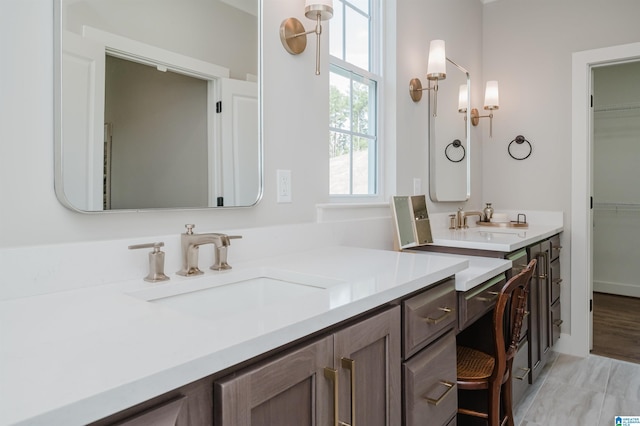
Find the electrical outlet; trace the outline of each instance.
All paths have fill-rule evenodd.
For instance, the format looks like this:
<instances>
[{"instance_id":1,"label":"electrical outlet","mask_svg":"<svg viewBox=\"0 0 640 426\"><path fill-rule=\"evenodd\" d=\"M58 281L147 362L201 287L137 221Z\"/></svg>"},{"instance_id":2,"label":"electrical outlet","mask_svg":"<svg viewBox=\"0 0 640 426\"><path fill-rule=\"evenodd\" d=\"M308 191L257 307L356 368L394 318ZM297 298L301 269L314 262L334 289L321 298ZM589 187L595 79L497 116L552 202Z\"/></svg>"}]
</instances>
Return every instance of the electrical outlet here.
<instances>
[{"instance_id":1,"label":"electrical outlet","mask_svg":"<svg viewBox=\"0 0 640 426\"><path fill-rule=\"evenodd\" d=\"M277 170L277 203L292 203L292 193L291 170Z\"/></svg>"},{"instance_id":2,"label":"electrical outlet","mask_svg":"<svg viewBox=\"0 0 640 426\"><path fill-rule=\"evenodd\" d=\"M422 191L421 188L421 179L419 178L414 178L413 181L413 195L420 195Z\"/></svg>"}]
</instances>

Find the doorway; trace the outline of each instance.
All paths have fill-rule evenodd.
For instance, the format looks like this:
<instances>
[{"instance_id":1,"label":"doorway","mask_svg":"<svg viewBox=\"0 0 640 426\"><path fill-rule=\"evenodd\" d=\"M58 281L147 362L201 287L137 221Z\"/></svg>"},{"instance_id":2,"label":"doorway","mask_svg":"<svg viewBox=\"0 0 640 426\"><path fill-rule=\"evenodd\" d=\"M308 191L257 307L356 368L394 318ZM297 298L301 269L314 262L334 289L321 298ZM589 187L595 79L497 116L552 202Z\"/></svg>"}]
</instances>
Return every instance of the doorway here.
<instances>
[{"instance_id":1,"label":"doorway","mask_svg":"<svg viewBox=\"0 0 640 426\"><path fill-rule=\"evenodd\" d=\"M640 61L634 61L592 67L593 93L593 252L593 342L592 353L640 363L640 348L635 344L640 338L637 325L640 320L640 272L640 248L637 243L640 239L640 187L636 183L640 181L640 169L637 164L640 157Z\"/></svg>"},{"instance_id":2,"label":"doorway","mask_svg":"<svg viewBox=\"0 0 640 426\"><path fill-rule=\"evenodd\" d=\"M593 262L593 211L591 207L593 192L593 114L591 106L591 96L593 87L592 70L596 67L640 60L640 42L574 53L572 60L572 145L571 240L571 296L570 333L561 345L560 352L586 357L590 352L592 345L592 326Z\"/></svg>"}]
</instances>

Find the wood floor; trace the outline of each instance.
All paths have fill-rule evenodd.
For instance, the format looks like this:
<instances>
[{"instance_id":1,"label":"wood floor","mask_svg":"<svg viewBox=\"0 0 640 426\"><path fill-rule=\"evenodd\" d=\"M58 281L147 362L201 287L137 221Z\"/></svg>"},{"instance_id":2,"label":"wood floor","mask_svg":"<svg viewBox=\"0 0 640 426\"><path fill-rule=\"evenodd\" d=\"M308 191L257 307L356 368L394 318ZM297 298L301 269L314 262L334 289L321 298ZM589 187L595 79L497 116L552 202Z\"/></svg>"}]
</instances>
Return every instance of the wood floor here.
<instances>
[{"instance_id":1,"label":"wood floor","mask_svg":"<svg viewBox=\"0 0 640 426\"><path fill-rule=\"evenodd\" d=\"M612 358L633 362L640 363L640 298L636 298L593 292L593 346L592 353Z\"/></svg>"}]
</instances>

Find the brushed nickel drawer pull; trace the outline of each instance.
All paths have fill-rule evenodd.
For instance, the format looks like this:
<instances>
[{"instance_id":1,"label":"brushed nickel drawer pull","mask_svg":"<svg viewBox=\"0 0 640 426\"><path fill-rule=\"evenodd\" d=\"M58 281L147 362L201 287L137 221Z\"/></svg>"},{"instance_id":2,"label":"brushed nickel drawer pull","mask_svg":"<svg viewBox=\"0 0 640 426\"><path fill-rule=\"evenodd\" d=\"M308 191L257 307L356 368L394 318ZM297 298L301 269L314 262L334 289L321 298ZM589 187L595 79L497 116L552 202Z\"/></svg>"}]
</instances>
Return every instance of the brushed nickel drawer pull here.
<instances>
[{"instance_id":1,"label":"brushed nickel drawer pull","mask_svg":"<svg viewBox=\"0 0 640 426\"><path fill-rule=\"evenodd\" d=\"M553 284L561 284L563 280L562 278L557 278L559 279L554 279L553 282Z\"/></svg>"},{"instance_id":2,"label":"brushed nickel drawer pull","mask_svg":"<svg viewBox=\"0 0 640 426\"><path fill-rule=\"evenodd\" d=\"M552 247L554 250L558 250L558 251L562 249L563 247L561 245L557 246L552 245Z\"/></svg>"},{"instance_id":3,"label":"brushed nickel drawer pull","mask_svg":"<svg viewBox=\"0 0 640 426\"><path fill-rule=\"evenodd\" d=\"M477 300L484 302L490 303L496 301L499 295L499 292L493 291L489 291L488 294L492 295L492 297L478 297Z\"/></svg>"},{"instance_id":4,"label":"brushed nickel drawer pull","mask_svg":"<svg viewBox=\"0 0 640 426\"><path fill-rule=\"evenodd\" d=\"M447 388L444 392L439 398L435 399L426 396L424 397L428 403L435 406L439 405L448 394L454 389L455 389L455 383L454 383L447 381L441 380L439 383Z\"/></svg>"},{"instance_id":5,"label":"brushed nickel drawer pull","mask_svg":"<svg viewBox=\"0 0 640 426\"><path fill-rule=\"evenodd\" d=\"M445 307L440 307L439 310L444 312L444 314L437 318L434 318L428 317L424 319L427 323L432 324L434 325L439 323L442 321L454 311L453 309Z\"/></svg>"},{"instance_id":6,"label":"brushed nickel drawer pull","mask_svg":"<svg viewBox=\"0 0 640 426\"><path fill-rule=\"evenodd\" d=\"M530 368L525 368L519 367L518 370L520 370L524 372L525 373L521 376L514 375L513 377L518 380L524 380L529 374L531 370Z\"/></svg>"},{"instance_id":7,"label":"brushed nickel drawer pull","mask_svg":"<svg viewBox=\"0 0 640 426\"><path fill-rule=\"evenodd\" d=\"M563 324L563 320L559 319L557 320L555 320L553 325L556 327L561 328L559 327Z\"/></svg>"},{"instance_id":8,"label":"brushed nickel drawer pull","mask_svg":"<svg viewBox=\"0 0 640 426\"><path fill-rule=\"evenodd\" d=\"M355 360L343 357L341 360L341 367L349 370L350 374L351 401L351 425L342 422L340 423L346 426L355 426L356 424L355 418L356 406L356 391L355 368Z\"/></svg>"}]
</instances>

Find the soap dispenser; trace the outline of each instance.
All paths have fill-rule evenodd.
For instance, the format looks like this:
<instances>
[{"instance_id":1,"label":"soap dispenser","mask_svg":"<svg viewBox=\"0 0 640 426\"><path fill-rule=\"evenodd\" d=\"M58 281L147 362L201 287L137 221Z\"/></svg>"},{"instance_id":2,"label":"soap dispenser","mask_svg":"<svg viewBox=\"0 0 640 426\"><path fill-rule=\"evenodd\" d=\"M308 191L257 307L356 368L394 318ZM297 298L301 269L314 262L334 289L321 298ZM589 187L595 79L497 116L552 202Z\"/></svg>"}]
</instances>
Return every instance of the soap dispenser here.
<instances>
[{"instance_id":1,"label":"soap dispenser","mask_svg":"<svg viewBox=\"0 0 640 426\"><path fill-rule=\"evenodd\" d=\"M490 222L494 212L494 210L492 206L492 203L486 203L486 205L484 209L483 208L484 217L484 221L486 222Z\"/></svg>"}]
</instances>

